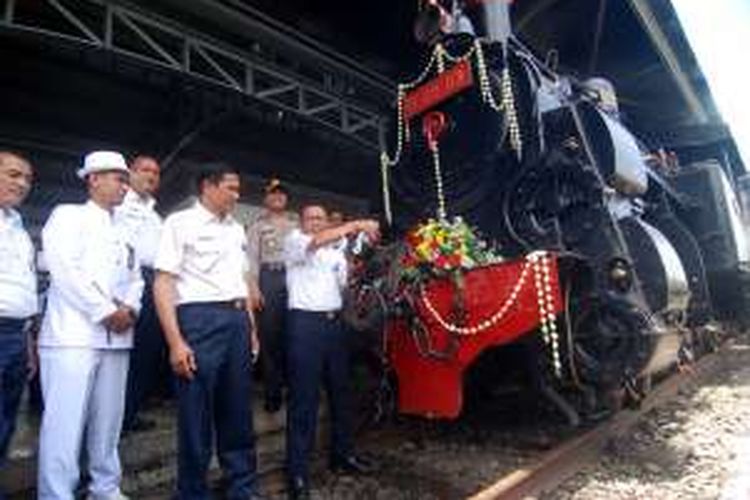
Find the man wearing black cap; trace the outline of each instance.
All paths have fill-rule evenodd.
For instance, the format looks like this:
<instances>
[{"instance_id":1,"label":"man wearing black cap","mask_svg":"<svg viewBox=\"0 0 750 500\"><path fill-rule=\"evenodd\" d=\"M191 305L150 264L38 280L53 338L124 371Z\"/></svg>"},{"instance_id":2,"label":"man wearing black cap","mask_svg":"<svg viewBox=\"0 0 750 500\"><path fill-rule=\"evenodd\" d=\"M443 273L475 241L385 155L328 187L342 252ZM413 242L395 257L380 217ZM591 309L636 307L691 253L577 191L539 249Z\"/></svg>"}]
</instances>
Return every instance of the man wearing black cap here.
<instances>
[{"instance_id":1,"label":"man wearing black cap","mask_svg":"<svg viewBox=\"0 0 750 500\"><path fill-rule=\"evenodd\" d=\"M261 362L265 391L265 409L270 412L277 412L282 404L282 395L284 356L284 327L287 303L285 271L283 252L283 241L287 234L299 225L297 215L287 211L288 194L286 188L278 178L272 178L265 187L264 208L248 227L248 248L253 307L258 313L259 332L261 341Z\"/></svg>"}]
</instances>

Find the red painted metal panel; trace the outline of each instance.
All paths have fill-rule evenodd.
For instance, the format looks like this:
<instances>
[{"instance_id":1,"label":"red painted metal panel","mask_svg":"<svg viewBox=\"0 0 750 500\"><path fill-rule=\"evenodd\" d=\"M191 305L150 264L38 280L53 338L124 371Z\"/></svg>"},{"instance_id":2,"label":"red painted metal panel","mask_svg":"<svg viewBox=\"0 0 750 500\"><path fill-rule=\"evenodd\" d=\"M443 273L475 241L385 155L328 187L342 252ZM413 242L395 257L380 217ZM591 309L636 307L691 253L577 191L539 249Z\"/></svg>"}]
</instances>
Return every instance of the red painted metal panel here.
<instances>
[{"instance_id":1,"label":"red painted metal panel","mask_svg":"<svg viewBox=\"0 0 750 500\"><path fill-rule=\"evenodd\" d=\"M413 414L434 418L454 418L459 415L463 402L463 373L484 350L513 342L534 331L539 326L539 308L533 273L530 268L523 286L505 315L490 327L472 335L458 337L458 349L446 360L425 355L405 321L394 321L389 326L389 356L398 378L399 394L399 409L402 413ZM527 261L521 259L469 271L464 278L464 302L467 315L465 324L471 326L481 324L502 307L515 287ZM451 280L436 280L426 287L427 295L441 317L445 319L450 317L455 286ZM420 300L418 313L428 332L427 336L433 350L444 351L454 334L443 328ZM550 256L551 293L555 314L559 313L563 306L558 279L556 260Z\"/></svg>"}]
</instances>

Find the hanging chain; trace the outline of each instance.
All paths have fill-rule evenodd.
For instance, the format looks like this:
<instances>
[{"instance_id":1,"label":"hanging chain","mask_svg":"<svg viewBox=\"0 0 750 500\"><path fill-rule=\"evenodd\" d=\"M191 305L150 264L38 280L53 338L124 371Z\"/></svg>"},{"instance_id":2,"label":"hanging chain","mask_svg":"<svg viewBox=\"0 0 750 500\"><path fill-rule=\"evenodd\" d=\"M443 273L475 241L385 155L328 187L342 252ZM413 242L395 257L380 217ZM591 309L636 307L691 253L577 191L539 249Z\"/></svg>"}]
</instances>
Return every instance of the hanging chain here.
<instances>
[{"instance_id":1,"label":"hanging chain","mask_svg":"<svg viewBox=\"0 0 750 500\"><path fill-rule=\"evenodd\" d=\"M461 326L446 320L438 311L423 287L420 292L420 298L426 309L434 320L444 329L452 333L462 336L472 336L483 332L497 325L517 302L520 294L528 281L529 273L532 273L536 292L541 335L546 348L549 349L553 370L556 377L562 378L562 365L560 356L559 337L556 320L555 303L552 286L552 278L550 269L552 257L545 251L536 251L526 256L525 262L518 279L508 296L499 309L488 318L479 322L472 326Z\"/></svg>"},{"instance_id":2,"label":"hanging chain","mask_svg":"<svg viewBox=\"0 0 750 500\"><path fill-rule=\"evenodd\" d=\"M447 217L446 203L444 191L442 171L440 161L439 149L437 145L432 150L432 155L433 159L435 180L436 184L437 206L437 216L440 221L445 221Z\"/></svg>"},{"instance_id":3,"label":"hanging chain","mask_svg":"<svg viewBox=\"0 0 750 500\"><path fill-rule=\"evenodd\" d=\"M505 58L505 64L501 74L500 86L501 93L500 102L497 101L493 93L483 47L478 38L474 42L474 52L476 56L477 67L480 87L480 94L483 101L498 113L505 112L509 130L509 140L511 147L516 153L520 162L522 155L523 143L521 133L515 102L512 79L508 62L507 55Z\"/></svg>"},{"instance_id":4,"label":"hanging chain","mask_svg":"<svg viewBox=\"0 0 750 500\"><path fill-rule=\"evenodd\" d=\"M510 146L520 161L522 157L523 141L517 113L512 80L506 55L505 65L502 71L500 83L500 103L496 98L493 92L482 43L476 38L470 49L459 56L452 56L440 42L435 47L427 64L421 73L415 79L398 85L397 104L397 128L396 149L391 157L385 149L380 155L383 205L387 223L392 224L392 211L389 180L389 169L400 163L405 144L410 142L410 129L406 120L404 107L407 92L421 85L429 76L435 66L438 73L445 72L445 60L454 64L475 58L479 81L480 93L483 102L499 113L504 112L507 120ZM435 173L438 203L438 217L444 219L447 215L439 152L436 150L432 152Z\"/></svg>"},{"instance_id":5,"label":"hanging chain","mask_svg":"<svg viewBox=\"0 0 750 500\"><path fill-rule=\"evenodd\" d=\"M421 299L427 310L438 324L443 328L449 332L464 336L474 335L490 329L501 321L516 302L527 281L529 272L533 269L528 256L525 262L518 279L507 298L499 309L490 317L478 323L474 326L468 327L457 325L448 321L441 316L427 294L424 288L421 291Z\"/></svg>"},{"instance_id":6,"label":"hanging chain","mask_svg":"<svg viewBox=\"0 0 750 500\"><path fill-rule=\"evenodd\" d=\"M552 364L555 375L560 379L562 376L562 364L560 360L559 341L559 334L557 328L555 309L555 303L552 291L549 256L545 253L532 254L532 261L534 268L534 280L537 293L537 299L540 323L540 329L544 343L551 352Z\"/></svg>"}]
</instances>

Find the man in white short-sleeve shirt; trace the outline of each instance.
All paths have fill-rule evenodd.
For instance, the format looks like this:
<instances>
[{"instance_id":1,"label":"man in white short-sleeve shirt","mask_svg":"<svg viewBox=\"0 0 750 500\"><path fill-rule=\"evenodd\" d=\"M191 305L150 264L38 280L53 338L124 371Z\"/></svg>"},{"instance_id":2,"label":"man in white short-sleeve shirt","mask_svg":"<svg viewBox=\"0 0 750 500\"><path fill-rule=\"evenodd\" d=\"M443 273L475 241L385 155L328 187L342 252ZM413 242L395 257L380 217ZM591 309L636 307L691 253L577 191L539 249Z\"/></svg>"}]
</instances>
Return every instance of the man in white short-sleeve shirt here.
<instances>
[{"instance_id":1,"label":"man in white short-sleeve shirt","mask_svg":"<svg viewBox=\"0 0 750 500\"><path fill-rule=\"evenodd\" d=\"M323 379L330 406L331 430L330 465L332 469L350 472L365 472L370 466L353 454L353 448L349 399L349 379L348 348L339 315L342 305L342 292L347 280L347 263L341 239L364 231L374 242L378 237L378 223L373 220L356 220L333 227L328 223L326 209L319 204L308 204L301 210L301 229L295 229L286 237L284 247L289 307L287 334L287 370L290 396L287 413L287 467L290 496L294 499L304 499L309 497L308 459L315 440L320 384Z\"/></svg>"},{"instance_id":2,"label":"man in white short-sleeve shirt","mask_svg":"<svg viewBox=\"0 0 750 500\"><path fill-rule=\"evenodd\" d=\"M16 418L27 376L27 348L31 344L25 330L29 318L37 314L37 285L34 262L34 246L24 227L22 219L16 209L26 197L32 185L33 172L31 164L19 155L0 150L0 264L0 349L0 471L15 427Z\"/></svg>"},{"instance_id":3,"label":"man in white short-sleeve shirt","mask_svg":"<svg viewBox=\"0 0 750 500\"><path fill-rule=\"evenodd\" d=\"M248 309L246 238L243 227L230 215L240 194L240 178L238 172L227 165L215 164L202 166L197 177L199 199L192 207L172 214L165 221L155 264L157 273L154 284L155 303L170 352L170 362L177 377L178 420L178 462L177 499L202 499L211 497L206 479L214 441L227 484L226 498L251 499L259 496L253 431L251 349L258 350L254 330L250 328L251 313Z\"/></svg>"}]
</instances>

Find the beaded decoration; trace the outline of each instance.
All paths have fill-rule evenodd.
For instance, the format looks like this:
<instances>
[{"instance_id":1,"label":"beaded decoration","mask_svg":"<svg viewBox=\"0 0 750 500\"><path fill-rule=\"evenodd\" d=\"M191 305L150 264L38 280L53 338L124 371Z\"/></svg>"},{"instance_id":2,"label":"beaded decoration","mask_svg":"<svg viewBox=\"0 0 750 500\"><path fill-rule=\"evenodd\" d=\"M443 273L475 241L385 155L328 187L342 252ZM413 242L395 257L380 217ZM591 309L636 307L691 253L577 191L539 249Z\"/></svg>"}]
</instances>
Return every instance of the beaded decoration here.
<instances>
[{"instance_id":1,"label":"beaded decoration","mask_svg":"<svg viewBox=\"0 0 750 500\"><path fill-rule=\"evenodd\" d=\"M392 224L392 213L389 184L389 169L400 162L405 144L410 141L410 130L405 118L404 103L408 91L412 90L426 81L433 71L433 66L438 75L446 70L446 61L452 64L473 59L477 70L482 101L498 113L504 112L508 125L508 135L510 147L517 155L519 162L522 157L523 143L516 107L512 79L507 59L507 49L505 53L505 65L502 71L500 81L500 98L499 102L493 93L482 43L479 39L475 39L470 49L460 56L452 56L441 43L436 44L429 60L420 74L413 80L399 84L397 88L397 122L396 147L392 157L385 149L380 155L383 204L387 224ZM446 214L442 175L438 151L433 151L433 161L435 169L438 213L438 217L444 218Z\"/></svg>"},{"instance_id":2,"label":"beaded decoration","mask_svg":"<svg viewBox=\"0 0 750 500\"><path fill-rule=\"evenodd\" d=\"M557 328L554 298L552 292L550 265L550 255L544 251L535 251L528 255L519 276L510 293L498 310L487 318L471 326L462 326L451 322L442 317L428 295L425 289L421 289L420 296L422 303L431 316L443 329L460 336L472 336L488 330L498 324L506 315L517 301L519 295L526 285L530 273L533 274L534 285L537 293L537 301L541 335L545 345L550 351L553 369L556 376L562 379L562 364L560 360L559 335Z\"/></svg>"}]
</instances>

